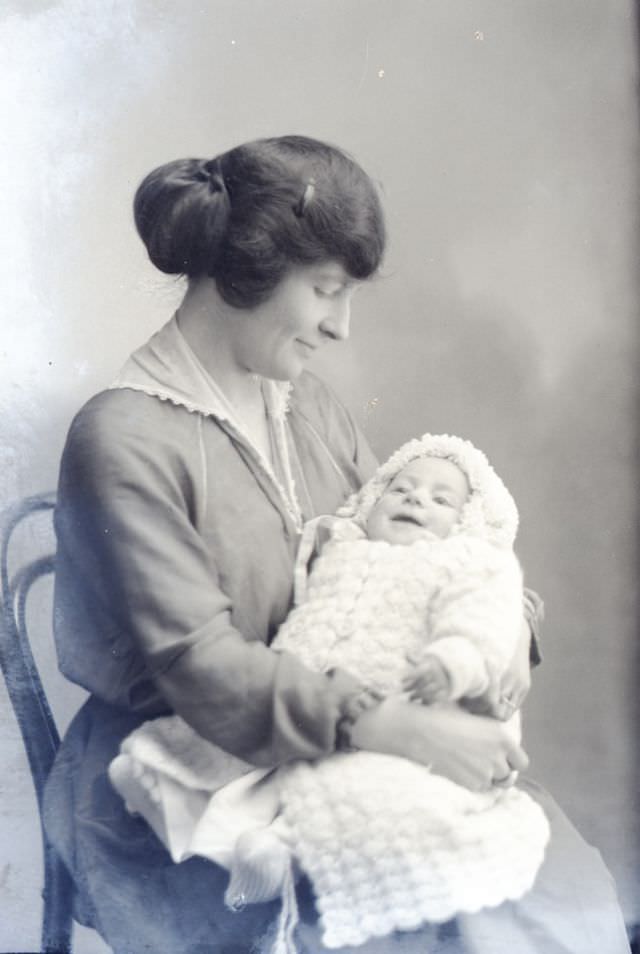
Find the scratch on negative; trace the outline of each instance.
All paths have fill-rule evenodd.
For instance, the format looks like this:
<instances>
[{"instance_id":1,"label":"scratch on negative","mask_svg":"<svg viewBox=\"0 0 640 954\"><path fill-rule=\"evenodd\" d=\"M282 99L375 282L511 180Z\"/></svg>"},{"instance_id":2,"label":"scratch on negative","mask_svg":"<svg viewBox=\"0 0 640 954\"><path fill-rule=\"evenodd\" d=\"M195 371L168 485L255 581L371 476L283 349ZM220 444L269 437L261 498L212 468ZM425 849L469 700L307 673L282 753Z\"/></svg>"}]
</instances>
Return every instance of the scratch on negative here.
<instances>
[{"instance_id":1,"label":"scratch on negative","mask_svg":"<svg viewBox=\"0 0 640 954\"><path fill-rule=\"evenodd\" d=\"M366 37L365 44L365 56L363 68L362 72L357 88L356 93L360 92L364 84L368 67L369 57L369 41Z\"/></svg>"}]
</instances>

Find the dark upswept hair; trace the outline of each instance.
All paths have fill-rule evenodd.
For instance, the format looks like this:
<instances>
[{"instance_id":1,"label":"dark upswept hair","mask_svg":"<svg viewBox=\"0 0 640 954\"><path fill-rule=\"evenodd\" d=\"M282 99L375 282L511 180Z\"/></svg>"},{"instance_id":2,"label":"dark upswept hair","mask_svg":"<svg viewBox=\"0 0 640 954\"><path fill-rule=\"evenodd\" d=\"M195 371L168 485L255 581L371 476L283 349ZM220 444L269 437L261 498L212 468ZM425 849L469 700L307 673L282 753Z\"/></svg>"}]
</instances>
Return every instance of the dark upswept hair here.
<instances>
[{"instance_id":1,"label":"dark upswept hair","mask_svg":"<svg viewBox=\"0 0 640 954\"><path fill-rule=\"evenodd\" d=\"M342 150L314 139L294 135L256 140L239 146L211 160L183 159L164 164L147 175L138 188L134 200L135 225L153 264L165 273L195 277L212 276L224 300L236 307L254 307L267 299L292 265L306 265L332 260L340 262L351 277L361 280L372 276L380 266L385 244L384 216L376 187L361 167Z\"/></svg>"}]
</instances>

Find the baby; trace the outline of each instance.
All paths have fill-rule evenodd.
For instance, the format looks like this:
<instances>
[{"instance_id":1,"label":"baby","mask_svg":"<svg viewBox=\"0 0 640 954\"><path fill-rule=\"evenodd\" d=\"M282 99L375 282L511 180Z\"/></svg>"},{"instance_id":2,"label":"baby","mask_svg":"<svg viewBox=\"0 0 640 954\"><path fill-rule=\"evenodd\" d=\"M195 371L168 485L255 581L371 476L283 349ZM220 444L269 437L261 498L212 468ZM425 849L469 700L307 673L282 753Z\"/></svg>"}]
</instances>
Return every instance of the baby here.
<instances>
[{"instance_id":1,"label":"baby","mask_svg":"<svg viewBox=\"0 0 640 954\"><path fill-rule=\"evenodd\" d=\"M368 752L340 751L315 763L295 762L271 772L252 770L199 738L175 716L154 722L136 732L112 767L111 778L134 809L141 811L178 857L203 853L232 871L226 899L232 905L292 894L293 862L312 879L327 947L361 943L373 936L381 936L519 897L530 888L543 857L549 824L537 804L514 786L475 794L409 760ZM522 578L512 547L519 517L512 498L483 455L468 442L445 435L426 435L401 447L335 517L320 517L306 526L297 559L294 608L273 641L273 649L294 652L310 667L322 672L338 666L357 676L372 699L399 693L426 704L446 704L483 695L499 679L515 652L522 619ZM168 810L185 799L176 798L175 784L192 794L197 785L213 793L191 827ZM161 760L146 757L150 737L163 752ZM155 800L139 796L144 771ZM190 832L176 852L175 831ZM138 786L130 785L137 758Z\"/></svg>"},{"instance_id":2,"label":"baby","mask_svg":"<svg viewBox=\"0 0 640 954\"><path fill-rule=\"evenodd\" d=\"M426 704L481 696L506 668L516 648L522 617L522 583L520 569L511 547L517 525L515 503L479 451L455 437L427 435L402 447L335 518L321 518L308 524L299 552L294 609L276 637L272 647L289 650L302 657L307 664L322 670L338 665L351 669L368 686L385 694L401 688ZM304 562L310 549L322 549L307 586ZM340 660L328 656L338 651Z\"/></svg>"},{"instance_id":3,"label":"baby","mask_svg":"<svg viewBox=\"0 0 640 954\"><path fill-rule=\"evenodd\" d=\"M409 545L419 540L428 540L434 536L444 540L459 521L470 493L469 483L463 471L449 459L429 456L415 459L405 466L387 487L371 510L366 527L367 539L385 541L391 544ZM482 644L474 654L474 645L481 636L481 628L469 632L467 645L449 642L445 644L442 637L427 645L424 651L406 655L416 666L405 678L403 684L412 697L426 704L459 698L479 696L488 690L491 673L489 659L482 654ZM455 635L456 640L462 637L463 627ZM466 653L468 665L465 669L462 662Z\"/></svg>"}]
</instances>

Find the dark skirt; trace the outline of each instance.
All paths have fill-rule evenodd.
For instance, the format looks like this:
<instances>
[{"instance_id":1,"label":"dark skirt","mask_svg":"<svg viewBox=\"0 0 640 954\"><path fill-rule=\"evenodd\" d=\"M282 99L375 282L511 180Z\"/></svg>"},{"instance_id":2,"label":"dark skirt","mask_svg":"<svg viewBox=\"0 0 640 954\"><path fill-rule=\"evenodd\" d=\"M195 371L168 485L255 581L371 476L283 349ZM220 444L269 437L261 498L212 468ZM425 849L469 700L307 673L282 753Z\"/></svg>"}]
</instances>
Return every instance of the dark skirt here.
<instances>
[{"instance_id":1,"label":"dark skirt","mask_svg":"<svg viewBox=\"0 0 640 954\"><path fill-rule=\"evenodd\" d=\"M91 698L75 717L64 740L46 789L45 823L49 836L73 875L77 890L75 917L97 930L116 954L262 954L269 951L280 903L252 905L235 914L222 903L228 872L198 857L176 865L143 820L130 816L108 780L106 770L122 739L142 721L141 717L114 709ZM411 933L399 934L340 951L358 954L584 954L628 954L629 947L613 881L598 851L583 840L548 794L533 783L523 779L519 784L541 804L549 819L552 833L547 855L533 888L523 899ZM304 881L298 890L301 920L295 937L300 954L327 951L321 944L310 886Z\"/></svg>"}]
</instances>

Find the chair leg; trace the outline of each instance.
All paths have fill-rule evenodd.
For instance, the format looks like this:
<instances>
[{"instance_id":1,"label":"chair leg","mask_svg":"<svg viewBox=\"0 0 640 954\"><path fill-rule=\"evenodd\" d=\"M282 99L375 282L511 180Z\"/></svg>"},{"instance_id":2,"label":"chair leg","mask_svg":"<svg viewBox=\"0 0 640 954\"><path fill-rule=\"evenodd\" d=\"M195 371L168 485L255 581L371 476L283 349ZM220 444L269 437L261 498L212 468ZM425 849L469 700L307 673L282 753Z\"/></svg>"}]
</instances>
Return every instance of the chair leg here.
<instances>
[{"instance_id":1,"label":"chair leg","mask_svg":"<svg viewBox=\"0 0 640 954\"><path fill-rule=\"evenodd\" d=\"M45 858L43 900L44 904L41 948L42 954L71 954L73 883L65 865L51 846L45 842L44 854Z\"/></svg>"}]
</instances>

